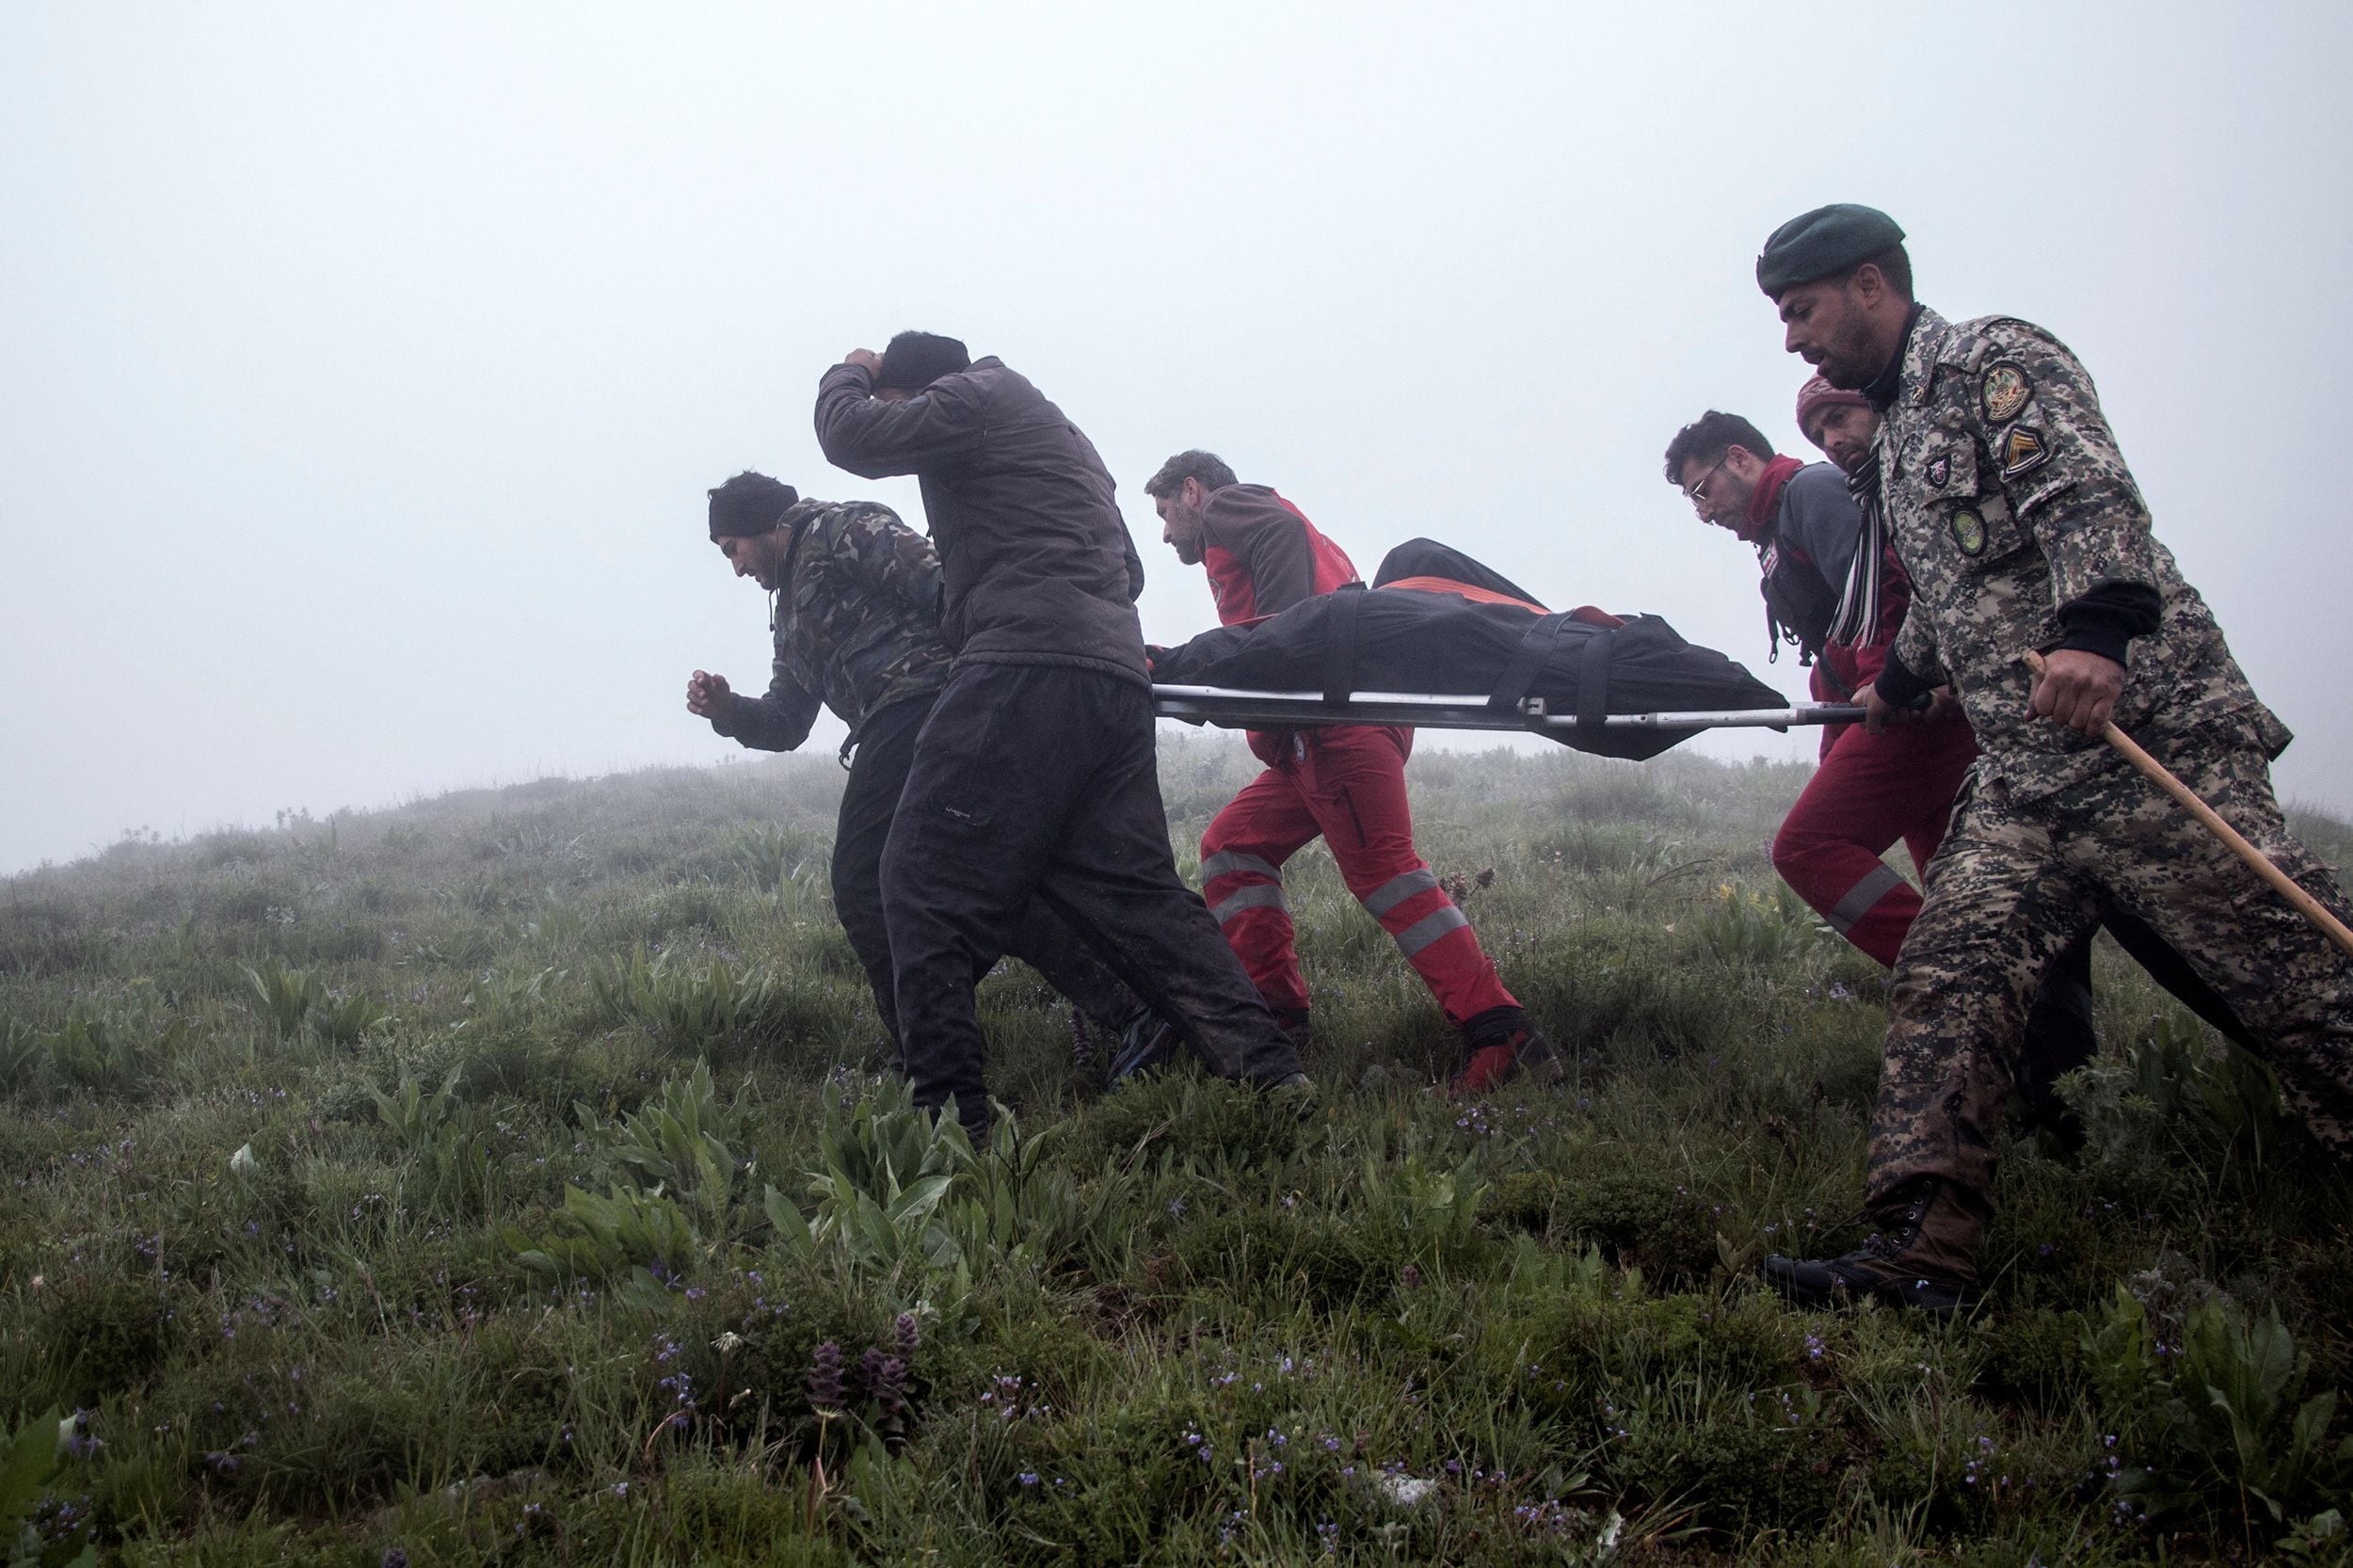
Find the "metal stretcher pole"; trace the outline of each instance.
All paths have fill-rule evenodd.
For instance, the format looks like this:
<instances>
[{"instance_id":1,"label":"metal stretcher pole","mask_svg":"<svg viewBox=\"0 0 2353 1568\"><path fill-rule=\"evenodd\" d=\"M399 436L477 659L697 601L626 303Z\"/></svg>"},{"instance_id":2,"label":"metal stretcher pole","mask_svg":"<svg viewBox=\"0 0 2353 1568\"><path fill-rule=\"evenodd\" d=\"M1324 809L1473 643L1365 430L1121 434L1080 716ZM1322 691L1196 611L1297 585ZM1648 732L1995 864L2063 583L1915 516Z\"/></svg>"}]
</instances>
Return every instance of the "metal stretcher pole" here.
<instances>
[{"instance_id":1,"label":"metal stretcher pole","mask_svg":"<svg viewBox=\"0 0 2353 1568\"><path fill-rule=\"evenodd\" d=\"M1482 696L1357 692L1344 704L1327 703L1319 692L1265 692L1187 685L1155 685L1155 712L1163 717L1225 726L1403 725L1437 728L1574 733L1579 725L1575 716L1549 713L1540 698L1529 698L1515 709L1496 709ZM1720 728L1786 728L1859 722L1865 714L1860 706L1801 703L1783 710L1674 712L1609 715L1601 722L1606 728L1693 729Z\"/></svg>"}]
</instances>

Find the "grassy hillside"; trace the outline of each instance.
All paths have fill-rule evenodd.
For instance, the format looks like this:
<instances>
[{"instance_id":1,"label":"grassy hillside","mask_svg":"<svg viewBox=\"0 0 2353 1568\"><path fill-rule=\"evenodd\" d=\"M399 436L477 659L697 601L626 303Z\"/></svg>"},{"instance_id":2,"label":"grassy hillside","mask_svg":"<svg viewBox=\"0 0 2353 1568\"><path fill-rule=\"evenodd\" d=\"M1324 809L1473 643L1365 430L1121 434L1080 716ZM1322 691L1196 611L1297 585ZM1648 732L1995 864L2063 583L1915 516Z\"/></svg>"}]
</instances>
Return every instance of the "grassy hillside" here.
<instances>
[{"instance_id":1,"label":"grassy hillside","mask_svg":"<svg viewBox=\"0 0 2353 1568\"><path fill-rule=\"evenodd\" d=\"M2023 1133L2006 1160L1986 1308L1948 1327L1878 1309L1840 1318L1785 1311L1753 1276L1762 1253L1850 1246L1885 995L1882 976L1778 888L1763 849L1804 771L1670 757L1641 768L1560 754L1423 755L1412 767L1425 854L1451 878L1512 985L1575 1058L1568 1084L1459 1107L1426 1093L1454 1050L1433 1004L1316 849L1291 882L1318 1008L1320 1106L1304 1119L1183 1074L1102 1095L1090 1044L1033 976L1008 965L983 990L998 1089L1017 1118L984 1157L928 1129L878 1078L873 1014L824 892L836 766L817 758L528 786L169 845L136 842L0 885L0 1542L22 1509L44 1562L99 1546L129 1562L2097 1562L2334 1555L2353 1364L2348 1187L2280 1112L2274 1087L2105 951L2099 977L2106 1059L2069 1086L2089 1142L2063 1159ZM1253 767L1238 744L1204 738L1163 752L1170 807L1188 872L1202 825ZM2307 819L2314 844L2343 865L2353 833Z\"/></svg>"}]
</instances>

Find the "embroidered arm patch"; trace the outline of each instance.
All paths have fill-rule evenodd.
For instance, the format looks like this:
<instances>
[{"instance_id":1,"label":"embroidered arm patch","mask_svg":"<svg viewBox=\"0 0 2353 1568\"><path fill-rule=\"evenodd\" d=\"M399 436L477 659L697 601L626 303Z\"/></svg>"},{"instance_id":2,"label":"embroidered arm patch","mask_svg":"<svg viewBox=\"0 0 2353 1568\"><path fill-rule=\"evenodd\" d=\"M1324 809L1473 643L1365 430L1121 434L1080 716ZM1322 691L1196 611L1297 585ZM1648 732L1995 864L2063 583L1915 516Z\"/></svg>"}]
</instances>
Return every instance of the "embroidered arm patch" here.
<instances>
[{"instance_id":1,"label":"embroidered arm patch","mask_svg":"<svg viewBox=\"0 0 2353 1568\"><path fill-rule=\"evenodd\" d=\"M2031 384L2023 368L2012 362L1997 361L1987 369L1981 381L1981 398L1984 413L1989 423L1996 425L2007 423L2017 415L2032 394Z\"/></svg>"},{"instance_id":2,"label":"embroidered arm patch","mask_svg":"<svg viewBox=\"0 0 2353 1568\"><path fill-rule=\"evenodd\" d=\"M2006 482L2024 474L2046 461L2051 450L2040 431L2025 425L2018 425L2011 428L2001 440L1999 478Z\"/></svg>"}]
</instances>

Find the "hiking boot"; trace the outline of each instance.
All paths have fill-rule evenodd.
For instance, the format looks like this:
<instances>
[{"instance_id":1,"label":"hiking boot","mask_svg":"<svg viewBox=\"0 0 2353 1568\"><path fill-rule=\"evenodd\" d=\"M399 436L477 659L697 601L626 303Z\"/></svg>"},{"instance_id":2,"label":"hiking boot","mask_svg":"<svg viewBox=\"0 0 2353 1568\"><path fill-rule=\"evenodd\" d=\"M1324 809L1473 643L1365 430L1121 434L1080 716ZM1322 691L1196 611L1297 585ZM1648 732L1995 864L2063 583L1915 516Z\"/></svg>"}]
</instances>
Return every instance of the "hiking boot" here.
<instances>
[{"instance_id":1,"label":"hiking boot","mask_svg":"<svg viewBox=\"0 0 2353 1568\"><path fill-rule=\"evenodd\" d=\"M1295 1049L1304 1054L1309 1047L1311 1036L1311 1013L1309 1008L1274 1007L1270 1009L1283 1033L1289 1039Z\"/></svg>"},{"instance_id":2,"label":"hiking boot","mask_svg":"<svg viewBox=\"0 0 2353 1568\"><path fill-rule=\"evenodd\" d=\"M1563 1071L1560 1051L1528 1021L1528 1015L1515 1007L1498 1007L1488 1010L1463 1026L1463 1065L1447 1085L1447 1096L1458 1099L1466 1095L1482 1095L1523 1076L1536 1083L1560 1083Z\"/></svg>"},{"instance_id":3,"label":"hiking boot","mask_svg":"<svg viewBox=\"0 0 2353 1568\"><path fill-rule=\"evenodd\" d=\"M2057 1163L2073 1164L2078 1161L2086 1146L2089 1131L2078 1114L2055 1099L2049 1106L2027 1105L2021 1131L2037 1144L2040 1153Z\"/></svg>"},{"instance_id":4,"label":"hiking boot","mask_svg":"<svg viewBox=\"0 0 2353 1568\"><path fill-rule=\"evenodd\" d=\"M1319 1105L1318 1089L1313 1080L1305 1071L1294 1071L1278 1079L1254 1085L1270 1106L1289 1112L1303 1120L1314 1114Z\"/></svg>"},{"instance_id":5,"label":"hiking boot","mask_svg":"<svg viewBox=\"0 0 2353 1568\"><path fill-rule=\"evenodd\" d=\"M1864 1296L1946 1318L1974 1304L1978 1291L1975 1257L1989 1213L1981 1196L1935 1176L1917 1177L1870 1211L1880 1228L1853 1252L1827 1259L1794 1259L1774 1254L1764 1261L1765 1279L1780 1293L1801 1306L1818 1309L1844 1306Z\"/></svg>"},{"instance_id":6,"label":"hiking boot","mask_svg":"<svg viewBox=\"0 0 2353 1568\"><path fill-rule=\"evenodd\" d=\"M1165 1065L1175 1053L1178 1039L1174 1028L1148 1010L1138 1015L1124 1029L1109 1067L1109 1085L1115 1087L1141 1073Z\"/></svg>"}]
</instances>

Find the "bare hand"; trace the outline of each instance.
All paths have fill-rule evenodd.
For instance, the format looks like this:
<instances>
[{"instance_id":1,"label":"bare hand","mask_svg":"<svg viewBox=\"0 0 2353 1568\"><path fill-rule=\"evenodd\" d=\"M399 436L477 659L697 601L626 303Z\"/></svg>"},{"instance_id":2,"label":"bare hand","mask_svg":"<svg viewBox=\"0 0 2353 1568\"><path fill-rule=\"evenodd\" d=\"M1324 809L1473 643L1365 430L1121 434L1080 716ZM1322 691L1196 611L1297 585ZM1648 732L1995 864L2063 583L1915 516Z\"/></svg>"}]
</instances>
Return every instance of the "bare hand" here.
<instances>
[{"instance_id":1,"label":"bare hand","mask_svg":"<svg viewBox=\"0 0 2353 1568\"><path fill-rule=\"evenodd\" d=\"M1937 722L1955 716L1961 712L1961 702L1950 685L1941 685L1932 690L1929 706L1923 716L1924 722Z\"/></svg>"},{"instance_id":2,"label":"bare hand","mask_svg":"<svg viewBox=\"0 0 2353 1568\"><path fill-rule=\"evenodd\" d=\"M1875 683L1865 687L1863 696L1865 713L1864 722L1867 732L1875 735L1883 733L1890 723L1913 723L1919 715L1912 709L1898 707L1886 701Z\"/></svg>"},{"instance_id":3,"label":"bare hand","mask_svg":"<svg viewBox=\"0 0 2353 1568\"><path fill-rule=\"evenodd\" d=\"M879 377L881 370L881 359L872 351L861 347L850 351L844 358L843 363L866 369L871 376Z\"/></svg>"},{"instance_id":4,"label":"bare hand","mask_svg":"<svg viewBox=\"0 0 2353 1568\"><path fill-rule=\"evenodd\" d=\"M708 718L726 706L731 695L730 684L725 677L696 670L687 684L687 709L694 715Z\"/></svg>"},{"instance_id":5,"label":"bare hand","mask_svg":"<svg viewBox=\"0 0 2353 1568\"><path fill-rule=\"evenodd\" d=\"M2099 736L2106 726L2126 678L2125 666L2113 660L2088 650L2061 648L2037 661L2030 656L2029 665L2039 665L2030 705L2035 714L2052 719L2089 735Z\"/></svg>"}]
</instances>

